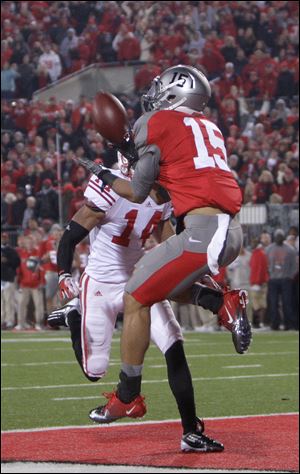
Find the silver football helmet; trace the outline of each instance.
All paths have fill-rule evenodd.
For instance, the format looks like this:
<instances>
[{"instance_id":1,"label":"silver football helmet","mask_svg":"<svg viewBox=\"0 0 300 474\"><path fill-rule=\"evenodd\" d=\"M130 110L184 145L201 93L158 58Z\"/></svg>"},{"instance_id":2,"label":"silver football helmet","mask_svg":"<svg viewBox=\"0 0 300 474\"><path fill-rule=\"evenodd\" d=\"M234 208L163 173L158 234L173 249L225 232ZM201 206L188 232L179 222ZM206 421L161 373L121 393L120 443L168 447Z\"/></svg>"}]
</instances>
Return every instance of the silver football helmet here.
<instances>
[{"instance_id":1,"label":"silver football helmet","mask_svg":"<svg viewBox=\"0 0 300 474\"><path fill-rule=\"evenodd\" d=\"M181 106L184 106L200 112L204 109L211 95L211 89L208 81L206 77L202 72L191 66L178 65L166 69L161 75L154 78L147 93L142 96L141 102L143 111L146 112L157 110L173 110Z\"/></svg>"}]
</instances>

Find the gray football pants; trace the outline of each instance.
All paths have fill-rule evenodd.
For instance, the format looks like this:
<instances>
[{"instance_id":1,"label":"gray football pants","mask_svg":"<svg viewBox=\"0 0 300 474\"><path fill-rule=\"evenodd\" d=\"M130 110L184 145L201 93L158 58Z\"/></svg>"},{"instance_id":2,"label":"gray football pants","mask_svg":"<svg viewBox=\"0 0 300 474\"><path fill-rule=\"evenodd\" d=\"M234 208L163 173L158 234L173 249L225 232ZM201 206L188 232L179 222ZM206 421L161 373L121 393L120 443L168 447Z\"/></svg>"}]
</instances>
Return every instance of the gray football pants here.
<instances>
[{"instance_id":1,"label":"gray football pants","mask_svg":"<svg viewBox=\"0 0 300 474\"><path fill-rule=\"evenodd\" d=\"M219 271L219 266L228 266L239 254L243 239L242 229L236 218L232 219L228 214L218 214L213 216L197 215L189 215L184 218L185 230L178 235L174 235L150 251L140 259L132 276L124 289L143 305L149 306L156 302L177 296L205 274L217 275Z\"/></svg>"}]
</instances>

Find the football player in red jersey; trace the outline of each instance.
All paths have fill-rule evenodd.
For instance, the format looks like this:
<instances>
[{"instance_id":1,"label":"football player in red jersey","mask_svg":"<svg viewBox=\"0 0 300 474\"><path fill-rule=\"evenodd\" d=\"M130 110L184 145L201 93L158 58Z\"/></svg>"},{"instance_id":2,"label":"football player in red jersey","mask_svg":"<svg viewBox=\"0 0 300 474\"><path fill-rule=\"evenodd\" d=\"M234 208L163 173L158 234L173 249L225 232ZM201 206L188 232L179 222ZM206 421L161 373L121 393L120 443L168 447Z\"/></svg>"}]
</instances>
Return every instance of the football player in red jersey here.
<instances>
[{"instance_id":1,"label":"football player in red jersey","mask_svg":"<svg viewBox=\"0 0 300 474\"><path fill-rule=\"evenodd\" d=\"M125 303L124 324L121 342L122 366L118 388L106 405L97 409L106 423L110 417L126 417L140 392L142 367L145 353L149 345L150 309L151 305L166 298L174 299L178 295L185 293L187 302L195 302L197 295L190 290L192 283L207 274L218 275L219 266L229 265L238 255L242 244L242 229L235 216L239 212L242 202L241 191L228 166L223 136L217 126L206 118L202 113L211 95L210 85L204 74L193 67L178 65L170 68L154 79L148 93L141 98L145 113L136 122L133 129L134 144L138 157L132 182L126 181L84 159L83 163L118 194L132 202L143 202L156 182L167 190L171 198L175 215L181 223L181 232L173 236L141 258L125 289ZM225 290L216 310L214 303L213 312L218 314L220 322L231 331L237 351L243 353L248 349L251 339L251 330L246 313L246 293L241 290ZM182 450L188 444L182 439Z\"/></svg>"}]
</instances>

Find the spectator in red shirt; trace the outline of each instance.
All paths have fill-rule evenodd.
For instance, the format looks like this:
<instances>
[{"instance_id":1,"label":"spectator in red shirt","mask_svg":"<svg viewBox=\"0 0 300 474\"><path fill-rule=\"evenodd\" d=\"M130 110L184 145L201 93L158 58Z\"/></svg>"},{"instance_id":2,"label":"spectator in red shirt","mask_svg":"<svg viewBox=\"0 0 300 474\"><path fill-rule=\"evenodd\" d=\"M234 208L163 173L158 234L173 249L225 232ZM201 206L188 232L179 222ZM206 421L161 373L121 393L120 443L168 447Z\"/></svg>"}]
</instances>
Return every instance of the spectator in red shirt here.
<instances>
[{"instance_id":1,"label":"spectator in red shirt","mask_svg":"<svg viewBox=\"0 0 300 474\"><path fill-rule=\"evenodd\" d=\"M155 65L151 60L151 62L144 65L139 69L135 76L135 88L137 92L140 92L145 90L156 76L159 75L161 70L159 66Z\"/></svg>"},{"instance_id":2,"label":"spectator in red shirt","mask_svg":"<svg viewBox=\"0 0 300 474\"><path fill-rule=\"evenodd\" d=\"M15 194L16 192L16 184L12 182L12 180L11 176L7 175L2 177L1 178L1 192L5 194L10 192Z\"/></svg>"},{"instance_id":3,"label":"spectator in red shirt","mask_svg":"<svg viewBox=\"0 0 300 474\"><path fill-rule=\"evenodd\" d=\"M120 42L118 46L118 60L121 61L125 61L138 60L140 56L141 52L139 40L136 38L132 32L128 32Z\"/></svg>"},{"instance_id":4,"label":"spectator in red shirt","mask_svg":"<svg viewBox=\"0 0 300 474\"><path fill-rule=\"evenodd\" d=\"M271 172L267 170L263 170L258 180L258 183L256 184L253 199L254 203L259 204L269 202L270 198L273 193L277 193L277 187L274 183L274 178Z\"/></svg>"},{"instance_id":5,"label":"spectator in red shirt","mask_svg":"<svg viewBox=\"0 0 300 474\"><path fill-rule=\"evenodd\" d=\"M238 108L237 101L228 94L220 103L219 107L220 113L220 127L226 138L229 133L229 127L234 124L238 124Z\"/></svg>"},{"instance_id":6,"label":"spectator in red shirt","mask_svg":"<svg viewBox=\"0 0 300 474\"><path fill-rule=\"evenodd\" d=\"M238 89L241 85L241 81L240 79L236 74L234 68L234 64L230 62L229 62L225 64L225 70L222 74L220 78L217 82L219 90L219 95L222 99L223 98L230 93L231 89L232 86L236 86Z\"/></svg>"},{"instance_id":7,"label":"spectator in red shirt","mask_svg":"<svg viewBox=\"0 0 300 474\"><path fill-rule=\"evenodd\" d=\"M252 70L247 81L243 83L243 88L245 97L247 97L252 98L250 97L262 98L263 90L263 85L261 80L256 70Z\"/></svg>"},{"instance_id":8,"label":"spectator in red shirt","mask_svg":"<svg viewBox=\"0 0 300 474\"><path fill-rule=\"evenodd\" d=\"M84 94L83 93L80 97L78 106L74 109L72 115L72 120L71 118L73 130L77 130L79 126L82 119L82 115L83 115L87 112L91 113L92 109L92 104L89 102Z\"/></svg>"},{"instance_id":9,"label":"spectator in red shirt","mask_svg":"<svg viewBox=\"0 0 300 474\"><path fill-rule=\"evenodd\" d=\"M297 202L299 189L299 180L295 177L294 172L290 169L292 168L287 167L284 173L283 180L282 184L279 185L278 194L282 197L283 201L283 203L290 203Z\"/></svg>"},{"instance_id":10,"label":"spectator in red shirt","mask_svg":"<svg viewBox=\"0 0 300 474\"><path fill-rule=\"evenodd\" d=\"M252 324L254 328L258 328L263 327L263 323L266 321L267 299L267 283L269 278L268 269L268 260L264 250L264 246L261 242L261 237L259 242L256 238L252 243L253 251L250 260L250 297L252 308Z\"/></svg>"},{"instance_id":11,"label":"spectator in red shirt","mask_svg":"<svg viewBox=\"0 0 300 474\"><path fill-rule=\"evenodd\" d=\"M9 63L10 61L10 59L13 53L13 51L10 46L10 44L8 40L2 40L1 43L1 64Z\"/></svg>"},{"instance_id":12,"label":"spectator in red shirt","mask_svg":"<svg viewBox=\"0 0 300 474\"><path fill-rule=\"evenodd\" d=\"M74 196L70 203L69 214L69 221L72 217L79 209L83 204L85 200L84 195L83 189L80 186L75 189Z\"/></svg>"},{"instance_id":13,"label":"spectator in red shirt","mask_svg":"<svg viewBox=\"0 0 300 474\"><path fill-rule=\"evenodd\" d=\"M264 96L269 98L272 99L275 95L276 94L277 82L278 75L273 64L269 62L265 64L265 65L262 77L262 92Z\"/></svg>"},{"instance_id":14,"label":"spectator in red shirt","mask_svg":"<svg viewBox=\"0 0 300 474\"><path fill-rule=\"evenodd\" d=\"M206 43L200 58L200 63L205 69L208 75L209 80L210 80L220 75L224 69L225 63L224 58L221 53L216 50L208 43Z\"/></svg>"},{"instance_id":15,"label":"spectator in red shirt","mask_svg":"<svg viewBox=\"0 0 300 474\"><path fill-rule=\"evenodd\" d=\"M189 56L183 51L181 47L177 46L174 50L171 61L171 65L185 64L189 64Z\"/></svg>"},{"instance_id":16,"label":"spectator in red shirt","mask_svg":"<svg viewBox=\"0 0 300 474\"><path fill-rule=\"evenodd\" d=\"M27 328L26 320L26 316L29 302L32 297L35 309L35 330L42 330L44 314L43 294L42 289L45 282L44 277L44 273L40 265L40 260L41 254L39 249L35 247L35 242L32 236L30 235L24 237L24 248L19 250L18 251L21 261L18 271L18 279L19 289L18 300L17 323L15 330L23 330Z\"/></svg>"}]
</instances>

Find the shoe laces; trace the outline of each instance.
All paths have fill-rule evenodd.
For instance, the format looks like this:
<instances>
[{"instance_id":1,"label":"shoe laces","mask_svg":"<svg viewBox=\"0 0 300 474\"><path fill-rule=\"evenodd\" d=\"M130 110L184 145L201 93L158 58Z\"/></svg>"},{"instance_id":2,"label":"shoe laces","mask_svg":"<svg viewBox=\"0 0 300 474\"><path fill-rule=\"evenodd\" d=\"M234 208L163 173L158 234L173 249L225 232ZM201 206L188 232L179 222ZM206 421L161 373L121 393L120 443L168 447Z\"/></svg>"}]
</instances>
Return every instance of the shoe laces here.
<instances>
[{"instance_id":1,"label":"shoe laces","mask_svg":"<svg viewBox=\"0 0 300 474\"><path fill-rule=\"evenodd\" d=\"M205 435L203 432L197 432L197 431L194 433L192 433L198 436L200 439L201 437L201 441L203 441L207 443L213 443L214 441L214 440Z\"/></svg>"}]
</instances>

